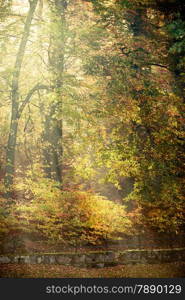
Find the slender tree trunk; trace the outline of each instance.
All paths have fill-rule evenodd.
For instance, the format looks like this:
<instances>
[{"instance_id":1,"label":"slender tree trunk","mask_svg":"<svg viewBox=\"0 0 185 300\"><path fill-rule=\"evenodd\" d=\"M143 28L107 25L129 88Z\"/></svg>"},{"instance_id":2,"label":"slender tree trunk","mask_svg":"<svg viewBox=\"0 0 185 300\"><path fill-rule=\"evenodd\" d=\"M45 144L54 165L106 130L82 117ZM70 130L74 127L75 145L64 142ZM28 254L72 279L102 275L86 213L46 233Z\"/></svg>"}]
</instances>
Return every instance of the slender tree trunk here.
<instances>
[{"instance_id":1,"label":"slender tree trunk","mask_svg":"<svg viewBox=\"0 0 185 300\"><path fill-rule=\"evenodd\" d=\"M11 121L8 142L6 156L6 160L5 179L4 181L7 191L10 190L13 183L14 170L15 166L15 155L17 135L18 125L19 120L22 112L22 107L20 112L18 107L20 106L19 99L19 81L21 69L27 43L30 32L31 25L36 7L39 0L34 0L30 2L30 8L26 20L22 37L19 47L15 62L12 80L12 92L11 96L12 110Z\"/></svg>"},{"instance_id":2,"label":"slender tree trunk","mask_svg":"<svg viewBox=\"0 0 185 300\"><path fill-rule=\"evenodd\" d=\"M13 183L14 168L15 162L15 152L17 135L18 125L18 120L16 116L16 110L15 108L13 112L12 110L12 117L11 121L10 130L7 148L6 157L6 164L5 179L4 183L6 188L9 189Z\"/></svg>"},{"instance_id":3,"label":"slender tree trunk","mask_svg":"<svg viewBox=\"0 0 185 300\"><path fill-rule=\"evenodd\" d=\"M43 168L46 179L47 178L51 179L51 145L49 137L50 137L50 129L49 131L50 125L50 118L49 120L48 116L45 116L43 123L44 128L43 135L43 147L42 151L43 157Z\"/></svg>"},{"instance_id":4,"label":"slender tree trunk","mask_svg":"<svg viewBox=\"0 0 185 300\"><path fill-rule=\"evenodd\" d=\"M62 124L57 120L55 120L53 126L53 128L51 138L52 151L51 170L52 178L56 181L61 182L62 180L62 165L61 167L62 162L61 161L63 153L62 144L61 145L62 139Z\"/></svg>"}]
</instances>

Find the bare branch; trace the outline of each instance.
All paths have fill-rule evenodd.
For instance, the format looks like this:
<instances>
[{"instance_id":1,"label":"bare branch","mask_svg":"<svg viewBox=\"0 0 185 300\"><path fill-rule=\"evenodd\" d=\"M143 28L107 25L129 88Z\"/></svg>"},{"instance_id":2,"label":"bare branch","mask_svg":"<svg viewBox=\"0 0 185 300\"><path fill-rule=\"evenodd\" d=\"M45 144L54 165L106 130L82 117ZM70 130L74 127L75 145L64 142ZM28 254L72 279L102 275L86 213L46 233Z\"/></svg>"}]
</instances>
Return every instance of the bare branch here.
<instances>
[{"instance_id":1,"label":"bare branch","mask_svg":"<svg viewBox=\"0 0 185 300\"><path fill-rule=\"evenodd\" d=\"M44 85L36 84L28 93L25 99L24 100L21 104L18 111L18 117L19 119L25 107L29 102L30 101L33 94L37 91L43 89L48 90L49 88L48 86Z\"/></svg>"},{"instance_id":2,"label":"bare branch","mask_svg":"<svg viewBox=\"0 0 185 300\"><path fill-rule=\"evenodd\" d=\"M161 63L154 63L150 62L152 63L147 63L147 65L160 67L161 68L169 69L168 66L160 64Z\"/></svg>"}]
</instances>

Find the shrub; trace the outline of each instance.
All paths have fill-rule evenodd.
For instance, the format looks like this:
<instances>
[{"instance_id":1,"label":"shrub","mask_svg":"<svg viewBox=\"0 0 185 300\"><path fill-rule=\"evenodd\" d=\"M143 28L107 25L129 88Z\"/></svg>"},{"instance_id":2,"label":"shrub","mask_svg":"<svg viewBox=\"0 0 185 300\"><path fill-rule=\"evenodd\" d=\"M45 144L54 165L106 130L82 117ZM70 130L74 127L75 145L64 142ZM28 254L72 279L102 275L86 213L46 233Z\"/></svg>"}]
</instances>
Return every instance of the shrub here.
<instances>
[{"instance_id":1,"label":"shrub","mask_svg":"<svg viewBox=\"0 0 185 300\"><path fill-rule=\"evenodd\" d=\"M14 205L11 207L11 211L8 217L1 215L0 219L1 235L15 233L20 234L27 233L35 235L36 233L38 238L47 240L54 243L61 243L59 242L74 244L84 241L93 244L101 243L103 241L108 238L113 238L115 234L121 233L129 231L132 225L131 220L127 217L124 206L112 202L103 197L88 191L69 191L61 190L51 181L47 179L43 179L36 182L32 182L28 180L23 184L17 186L17 190L21 190L24 195L23 199L16 200ZM32 199L26 200L26 195L32 195Z\"/></svg>"}]
</instances>

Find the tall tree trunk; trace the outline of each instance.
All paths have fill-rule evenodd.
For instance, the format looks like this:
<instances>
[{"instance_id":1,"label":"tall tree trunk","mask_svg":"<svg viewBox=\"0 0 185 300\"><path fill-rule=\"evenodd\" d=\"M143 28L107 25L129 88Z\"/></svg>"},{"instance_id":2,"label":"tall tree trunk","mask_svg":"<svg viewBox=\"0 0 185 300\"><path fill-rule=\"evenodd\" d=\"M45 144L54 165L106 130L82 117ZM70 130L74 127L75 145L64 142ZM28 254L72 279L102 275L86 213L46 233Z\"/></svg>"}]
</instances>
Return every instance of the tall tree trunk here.
<instances>
[{"instance_id":1,"label":"tall tree trunk","mask_svg":"<svg viewBox=\"0 0 185 300\"><path fill-rule=\"evenodd\" d=\"M55 0L51 5L52 10L53 18L52 22L56 24L57 32L51 32L51 41L49 57L49 62L51 70L53 74L53 81L54 85L53 92L55 96L55 100L53 104L49 109L49 113L45 115L45 120L43 138L43 144L45 144L43 151L44 169L46 176L62 184L62 159L63 155L62 138L62 121L60 115L62 112L62 94L63 82L64 70L65 56L64 58L66 43L66 16L67 2L64 0L59 1ZM56 116L59 115L59 118Z\"/></svg>"},{"instance_id":2,"label":"tall tree trunk","mask_svg":"<svg viewBox=\"0 0 185 300\"><path fill-rule=\"evenodd\" d=\"M43 160L44 166L43 166L46 177L54 180L58 182L62 183L62 158L63 154L62 141L62 121L61 121L54 117L54 114L57 113L58 105L58 103L51 107L50 108L50 113L45 115L43 126L44 126L43 139Z\"/></svg>"},{"instance_id":3,"label":"tall tree trunk","mask_svg":"<svg viewBox=\"0 0 185 300\"><path fill-rule=\"evenodd\" d=\"M12 82L12 88L11 101L12 107L11 122L10 126L8 142L6 156L6 162L5 177L4 181L7 191L10 190L13 183L14 170L15 166L15 155L17 135L18 125L19 120L22 112L22 107L20 112L19 109L19 105L21 108L19 101L19 81L21 69L27 43L30 32L31 25L36 7L39 0L30 1L30 8L26 20L22 37L19 47L14 67Z\"/></svg>"}]
</instances>

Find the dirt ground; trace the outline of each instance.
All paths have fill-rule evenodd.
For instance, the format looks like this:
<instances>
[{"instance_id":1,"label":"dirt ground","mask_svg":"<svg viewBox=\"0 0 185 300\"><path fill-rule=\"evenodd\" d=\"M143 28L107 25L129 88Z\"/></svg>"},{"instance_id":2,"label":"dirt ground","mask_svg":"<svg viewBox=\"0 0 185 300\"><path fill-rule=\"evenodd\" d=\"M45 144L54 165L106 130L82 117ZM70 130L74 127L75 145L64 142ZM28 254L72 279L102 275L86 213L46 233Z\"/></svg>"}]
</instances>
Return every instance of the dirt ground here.
<instances>
[{"instance_id":1,"label":"dirt ground","mask_svg":"<svg viewBox=\"0 0 185 300\"><path fill-rule=\"evenodd\" d=\"M96 268L81 268L69 266L55 265L47 265L41 264L37 265L31 264L0 264L0 277L3 278L185 278L185 262L175 262L177 263L151 264L119 265L114 267Z\"/></svg>"}]
</instances>

